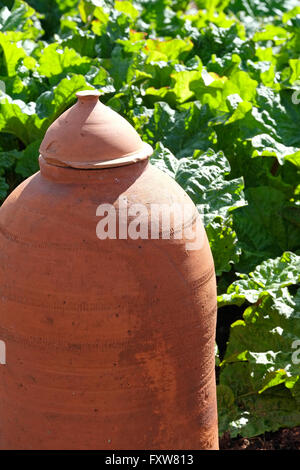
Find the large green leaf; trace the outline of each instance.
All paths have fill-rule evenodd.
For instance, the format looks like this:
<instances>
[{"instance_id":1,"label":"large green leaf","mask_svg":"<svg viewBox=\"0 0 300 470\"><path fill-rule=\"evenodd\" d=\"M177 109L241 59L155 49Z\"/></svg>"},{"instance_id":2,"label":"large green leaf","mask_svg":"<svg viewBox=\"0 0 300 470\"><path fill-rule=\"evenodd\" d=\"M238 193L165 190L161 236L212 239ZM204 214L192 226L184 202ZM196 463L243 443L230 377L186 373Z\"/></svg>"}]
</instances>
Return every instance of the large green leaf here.
<instances>
[{"instance_id":1,"label":"large green leaf","mask_svg":"<svg viewBox=\"0 0 300 470\"><path fill-rule=\"evenodd\" d=\"M247 276L243 275L242 280L234 282L228 289L227 294L219 297L220 305L249 301L250 305L244 312L243 319L232 324L226 353L221 365L219 393L220 434L229 430L233 437L239 434L250 437L268 431L275 431L280 427L300 425L300 390L299 386L300 370L299 350L300 340L300 288L293 297L287 287L296 284L300 279L300 257L290 253L284 253L281 258L266 261Z\"/></svg>"},{"instance_id":2,"label":"large green leaf","mask_svg":"<svg viewBox=\"0 0 300 470\"><path fill-rule=\"evenodd\" d=\"M0 32L0 45L3 52L4 62L6 70L6 74L9 76L15 75L17 66L24 57L26 57L26 54L23 48L16 43L12 42L4 33Z\"/></svg>"},{"instance_id":3,"label":"large green leaf","mask_svg":"<svg viewBox=\"0 0 300 470\"><path fill-rule=\"evenodd\" d=\"M11 10L5 6L0 10L0 28L2 32L9 32L7 31L15 32L22 31L22 37L29 39L35 39L41 36L43 32L39 19L40 15L23 0L14 0Z\"/></svg>"},{"instance_id":4,"label":"large green leaf","mask_svg":"<svg viewBox=\"0 0 300 470\"><path fill-rule=\"evenodd\" d=\"M191 155L195 149L207 150L215 137L215 131L207 126L207 121L211 115L207 107L202 105L196 101L181 106L177 112L166 103L162 102L155 103L154 110L149 110L141 109L141 113L135 113L135 117L136 121L140 121L146 113L147 118L144 123L142 129L142 134L144 139L154 146L157 141L161 142L179 157Z\"/></svg>"},{"instance_id":5,"label":"large green leaf","mask_svg":"<svg viewBox=\"0 0 300 470\"><path fill-rule=\"evenodd\" d=\"M285 252L282 256L274 259L269 259L265 261L260 265L256 267L254 271L247 274L238 274L241 279L232 283L229 287L226 294L224 294L218 298L219 306L234 304L241 304L247 301L251 303L255 303L267 293L275 300L277 295L283 287L284 288L293 284L297 284L300 280L300 256L290 252Z\"/></svg>"},{"instance_id":6,"label":"large green leaf","mask_svg":"<svg viewBox=\"0 0 300 470\"><path fill-rule=\"evenodd\" d=\"M62 49L56 44L51 44L44 49L40 58L38 71L40 75L44 76L51 79L50 81L52 84L56 84L59 78L67 74L74 73L85 75L88 71L93 63L92 59L80 56L75 50L67 47Z\"/></svg>"},{"instance_id":7,"label":"large green leaf","mask_svg":"<svg viewBox=\"0 0 300 470\"><path fill-rule=\"evenodd\" d=\"M44 121L35 114L35 104L31 103L27 104L20 100L13 100L8 96L6 95L2 98L0 98L0 131L9 133L15 135L22 142L26 145L36 139L41 137L43 132L43 127Z\"/></svg>"},{"instance_id":8,"label":"large green leaf","mask_svg":"<svg viewBox=\"0 0 300 470\"><path fill-rule=\"evenodd\" d=\"M234 215L234 226L240 239L243 252L243 258L239 269L246 271L250 269L266 258L277 256L285 250L296 250L299 245L299 226L296 220L286 218L286 211L293 207L295 211L299 211L298 206L288 201L285 194L278 189L266 186L250 188L245 190L245 194L248 205Z\"/></svg>"},{"instance_id":9,"label":"large green leaf","mask_svg":"<svg viewBox=\"0 0 300 470\"><path fill-rule=\"evenodd\" d=\"M279 385L275 388L268 389L261 394L257 393L263 381L263 371L256 371L257 375L253 378L254 373L252 365L247 362L238 362L225 366L220 379L220 384L217 388L218 392L219 414L219 433L229 432L232 437L242 436L247 437L251 437L263 434L268 431L276 431L280 428L299 426L300 421L299 402L299 398L293 396L289 390L283 385Z\"/></svg>"},{"instance_id":10,"label":"large green leaf","mask_svg":"<svg viewBox=\"0 0 300 470\"><path fill-rule=\"evenodd\" d=\"M195 151L192 156L178 159L166 148L162 144L158 144L151 159L152 163L175 179L185 190L196 205L204 221L215 261L217 275L230 270L232 264L238 261L240 252L237 242L236 234L232 228L231 212L246 203L243 197L243 178L229 181L224 178L230 171L230 166L224 155L220 152L216 154L211 150L205 152Z\"/></svg>"},{"instance_id":11,"label":"large green leaf","mask_svg":"<svg viewBox=\"0 0 300 470\"><path fill-rule=\"evenodd\" d=\"M205 224L208 225L216 216L227 217L231 211L246 204L243 195L243 182L242 178L229 181L224 178L230 173L230 166L227 159L222 152L216 153L210 149L207 152L195 151L192 156L176 159L162 144L158 144L151 161L174 178L186 191L196 205L199 211L203 216Z\"/></svg>"},{"instance_id":12,"label":"large green leaf","mask_svg":"<svg viewBox=\"0 0 300 470\"><path fill-rule=\"evenodd\" d=\"M85 89L93 89L93 86L88 84L83 75L72 75L69 77L65 78L54 88L43 93L38 99L36 103L36 112L41 119L48 118L49 124L53 121L76 100L75 93L78 91Z\"/></svg>"}]
</instances>

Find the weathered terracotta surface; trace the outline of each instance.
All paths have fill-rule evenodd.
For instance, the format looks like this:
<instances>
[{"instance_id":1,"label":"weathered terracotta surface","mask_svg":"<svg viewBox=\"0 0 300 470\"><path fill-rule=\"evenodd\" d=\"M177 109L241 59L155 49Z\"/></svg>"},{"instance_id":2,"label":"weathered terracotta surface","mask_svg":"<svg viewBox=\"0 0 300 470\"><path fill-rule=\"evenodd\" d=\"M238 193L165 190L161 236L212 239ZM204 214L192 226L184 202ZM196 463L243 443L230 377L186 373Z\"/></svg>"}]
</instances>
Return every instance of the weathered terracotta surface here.
<instances>
[{"instance_id":1,"label":"weathered terracotta surface","mask_svg":"<svg viewBox=\"0 0 300 470\"><path fill-rule=\"evenodd\" d=\"M94 168L118 166L126 164L131 161L138 161L146 158L151 155L152 149L148 144L143 143L136 131L124 118L99 101L99 91L83 91L77 93L78 101L74 106L62 114L48 129L39 151L49 163L76 168Z\"/></svg>"},{"instance_id":2,"label":"weathered terracotta surface","mask_svg":"<svg viewBox=\"0 0 300 470\"><path fill-rule=\"evenodd\" d=\"M0 339L6 342L7 365L0 365L0 449L217 449L217 416L215 391L214 348L216 313L216 286L213 261L205 233L203 248L188 251L185 239L112 239L100 240L96 237L97 207L102 203L113 203L117 208L119 195L126 197L129 205L138 202L149 205L169 203L192 204L188 196L172 179L149 164L148 159L120 167L82 170L52 165L40 156L40 171L21 184L7 199L0 209ZM120 146L119 152L108 154L110 160L124 155ZM77 153L83 161L92 161L90 155ZM76 161L74 156L62 157L66 161ZM133 153L137 150L134 143L131 149Z\"/></svg>"}]
</instances>

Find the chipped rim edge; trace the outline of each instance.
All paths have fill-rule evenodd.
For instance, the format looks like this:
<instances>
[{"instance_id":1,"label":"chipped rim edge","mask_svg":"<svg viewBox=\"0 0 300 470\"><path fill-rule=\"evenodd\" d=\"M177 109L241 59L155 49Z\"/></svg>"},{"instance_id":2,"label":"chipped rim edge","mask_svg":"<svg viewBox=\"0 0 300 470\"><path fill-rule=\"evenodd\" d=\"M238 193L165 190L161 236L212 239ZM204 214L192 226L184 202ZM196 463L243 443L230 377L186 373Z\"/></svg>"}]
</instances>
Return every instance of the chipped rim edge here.
<instances>
[{"instance_id":1,"label":"chipped rim edge","mask_svg":"<svg viewBox=\"0 0 300 470\"><path fill-rule=\"evenodd\" d=\"M95 169L108 168L129 165L144 160L149 157L153 154L153 148L147 143L143 142L142 148L137 151L123 156L118 158L96 162L71 162L45 156L41 153L40 156L42 158L49 164L54 166L66 168L83 169Z\"/></svg>"}]
</instances>

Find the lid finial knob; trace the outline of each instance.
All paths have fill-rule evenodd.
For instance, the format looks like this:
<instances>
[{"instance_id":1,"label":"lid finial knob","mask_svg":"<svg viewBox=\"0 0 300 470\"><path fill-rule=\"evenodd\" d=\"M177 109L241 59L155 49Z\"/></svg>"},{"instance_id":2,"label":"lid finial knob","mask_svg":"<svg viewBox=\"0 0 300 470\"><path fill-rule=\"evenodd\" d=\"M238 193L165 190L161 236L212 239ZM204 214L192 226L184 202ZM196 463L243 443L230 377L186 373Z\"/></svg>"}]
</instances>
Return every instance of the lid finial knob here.
<instances>
[{"instance_id":1,"label":"lid finial knob","mask_svg":"<svg viewBox=\"0 0 300 470\"><path fill-rule=\"evenodd\" d=\"M99 91L94 89L95 90L85 90L79 91L76 93L76 97L77 97L79 102L83 103L88 102L97 102L99 98L100 94L100 92Z\"/></svg>"}]
</instances>

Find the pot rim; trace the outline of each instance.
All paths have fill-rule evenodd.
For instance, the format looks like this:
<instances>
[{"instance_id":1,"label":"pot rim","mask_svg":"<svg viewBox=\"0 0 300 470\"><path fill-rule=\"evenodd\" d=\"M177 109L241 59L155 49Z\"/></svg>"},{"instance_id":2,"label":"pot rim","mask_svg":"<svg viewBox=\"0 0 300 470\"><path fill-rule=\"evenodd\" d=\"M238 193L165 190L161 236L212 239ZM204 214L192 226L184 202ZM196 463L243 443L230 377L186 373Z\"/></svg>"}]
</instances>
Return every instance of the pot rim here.
<instances>
[{"instance_id":1,"label":"pot rim","mask_svg":"<svg viewBox=\"0 0 300 470\"><path fill-rule=\"evenodd\" d=\"M148 158L153 154L153 148L147 143L143 142L141 148L137 151L130 153L118 158L108 160L104 160L96 162L92 161L82 162L76 161L74 162L70 161L66 161L58 157L54 158L41 154L40 155L47 163L52 165L66 168L85 169L98 169L105 168L118 167L127 165L139 162Z\"/></svg>"}]
</instances>

